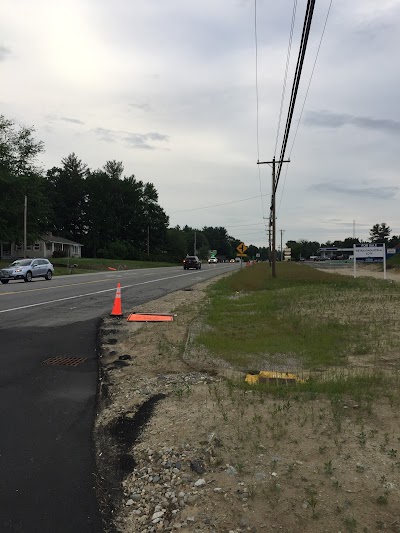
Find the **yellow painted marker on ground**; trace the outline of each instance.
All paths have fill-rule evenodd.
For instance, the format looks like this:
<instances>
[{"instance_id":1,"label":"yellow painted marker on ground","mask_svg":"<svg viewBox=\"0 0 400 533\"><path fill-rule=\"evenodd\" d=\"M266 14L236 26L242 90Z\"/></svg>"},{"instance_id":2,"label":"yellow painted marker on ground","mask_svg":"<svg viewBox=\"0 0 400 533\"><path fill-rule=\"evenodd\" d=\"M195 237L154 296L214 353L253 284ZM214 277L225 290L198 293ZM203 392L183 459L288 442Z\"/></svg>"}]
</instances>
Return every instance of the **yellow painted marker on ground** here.
<instances>
[{"instance_id":1,"label":"yellow painted marker on ground","mask_svg":"<svg viewBox=\"0 0 400 533\"><path fill-rule=\"evenodd\" d=\"M245 380L249 384L253 384L269 382L275 382L279 383L284 382L285 384L292 383L303 383L306 381L297 375L293 373L284 372L266 371L260 371L259 374L247 374Z\"/></svg>"}]
</instances>

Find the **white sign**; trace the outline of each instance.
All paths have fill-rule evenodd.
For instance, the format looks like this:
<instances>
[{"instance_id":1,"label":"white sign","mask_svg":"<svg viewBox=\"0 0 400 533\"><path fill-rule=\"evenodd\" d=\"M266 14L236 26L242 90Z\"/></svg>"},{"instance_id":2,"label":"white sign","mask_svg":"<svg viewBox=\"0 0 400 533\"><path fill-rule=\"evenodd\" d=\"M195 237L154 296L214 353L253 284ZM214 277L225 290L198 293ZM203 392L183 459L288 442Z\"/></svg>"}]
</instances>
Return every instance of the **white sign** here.
<instances>
[{"instance_id":1,"label":"white sign","mask_svg":"<svg viewBox=\"0 0 400 533\"><path fill-rule=\"evenodd\" d=\"M385 253L385 244L354 244L354 257L359 259L366 258L383 258Z\"/></svg>"},{"instance_id":2,"label":"white sign","mask_svg":"<svg viewBox=\"0 0 400 533\"><path fill-rule=\"evenodd\" d=\"M356 267L357 259L362 259L365 261L371 260L372 261L377 258L383 260L384 279L386 280L386 247L385 243L374 243L370 244L353 244L354 262L354 278L356 278Z\"/></svg>"}]
</instances>

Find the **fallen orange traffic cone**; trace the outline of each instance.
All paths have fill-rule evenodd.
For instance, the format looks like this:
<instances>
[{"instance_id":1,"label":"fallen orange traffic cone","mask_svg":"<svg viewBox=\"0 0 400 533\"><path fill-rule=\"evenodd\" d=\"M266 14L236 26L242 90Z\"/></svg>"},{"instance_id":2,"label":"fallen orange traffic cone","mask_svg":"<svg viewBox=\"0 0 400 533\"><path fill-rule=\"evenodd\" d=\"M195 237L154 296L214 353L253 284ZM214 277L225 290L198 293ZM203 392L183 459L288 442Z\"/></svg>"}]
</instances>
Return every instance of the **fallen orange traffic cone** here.
<instances>
[{"instance_id":1,"label":"fallen orange traffic cone","mask_svg":"<svg viewBox=\"0 0 400 533\"><path fill-rule=\"evenodd\" d=\"M114 301L113 310L112 308L111 316L121 316L123 315L122 311L121 294L121 285L122 284L118 283L116 291L116 295Z\"/></svg>"}]
</instances>

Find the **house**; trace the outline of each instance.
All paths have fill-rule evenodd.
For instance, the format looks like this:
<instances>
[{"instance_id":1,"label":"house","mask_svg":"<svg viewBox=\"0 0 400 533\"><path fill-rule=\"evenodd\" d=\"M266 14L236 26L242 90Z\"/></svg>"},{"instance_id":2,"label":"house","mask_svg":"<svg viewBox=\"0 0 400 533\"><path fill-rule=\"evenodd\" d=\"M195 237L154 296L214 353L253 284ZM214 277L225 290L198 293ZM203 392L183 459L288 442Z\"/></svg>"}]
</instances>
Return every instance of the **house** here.
<instances>
[{"instance_id":1,"label":"house","mask_svg":"<svg viewBox=\"0 0 400 533\"><path fill-rule=\"evenodd\" d=\"M49 258L53 257L54 252L60 252L64 253L66 257L81 257L82 244L78 243L62 237L58 237L48 234L43 237L32 245L27 245L26 253L24 253L23 245L14 243L6 243L0 240L0 259L11 259L25 256L30 257L38 257Z\"/></svg>"}]
</instances>

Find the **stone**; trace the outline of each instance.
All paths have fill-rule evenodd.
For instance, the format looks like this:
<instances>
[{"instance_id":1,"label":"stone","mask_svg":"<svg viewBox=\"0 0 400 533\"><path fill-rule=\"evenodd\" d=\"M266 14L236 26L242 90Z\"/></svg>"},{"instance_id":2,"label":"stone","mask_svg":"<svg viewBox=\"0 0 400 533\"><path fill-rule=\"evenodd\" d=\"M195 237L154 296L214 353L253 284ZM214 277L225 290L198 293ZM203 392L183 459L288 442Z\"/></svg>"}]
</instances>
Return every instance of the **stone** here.
<instances>
[{"instance_id":1,"label":"stone","mask_svg":"<svg viewBox=\"0 0 400 533\"><path fill-rule=\"evenodd\" d=\"M202 478L200 479L198 479L194 484L195 487L200 487L205 485L206 483L206 481Z\"/></svg>"},{"instance_id":2,"label":"stone","mask_svg":"<svg viewBox=\"0 0 400 533\"><path fill-rule=\"evenodd\" d=\"M237 475L237 471L233 466L229 465L227 465L227 467L225 471L227 474L232 476Z\"/></svg>"},{"instance_id":3,"label":"stone","mask_svg":"<svg viewBox=\"0 0 400 533\"><path fill-rule=\"evenodd\" d=\"M195 460L190 462L190 466L192 470L196 472L197 474L201 474L205 473L206 470L203 464L200 460Z\"/></svg>"}]
</instances>

